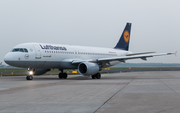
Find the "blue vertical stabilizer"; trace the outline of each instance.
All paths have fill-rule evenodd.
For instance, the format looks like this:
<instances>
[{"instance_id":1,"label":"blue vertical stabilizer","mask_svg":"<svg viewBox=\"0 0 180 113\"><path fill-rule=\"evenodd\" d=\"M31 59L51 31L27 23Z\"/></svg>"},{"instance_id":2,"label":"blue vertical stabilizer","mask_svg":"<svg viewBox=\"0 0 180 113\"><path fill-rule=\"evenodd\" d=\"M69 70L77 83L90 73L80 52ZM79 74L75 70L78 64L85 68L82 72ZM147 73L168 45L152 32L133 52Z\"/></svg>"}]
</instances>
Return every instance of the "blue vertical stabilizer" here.
<instances>
[{"instance_id":1,"label":"blue vertical stabilizer","mask_svg":"<svg viewBox=\"0 0 180 113\"><path fill-rule=\"evenodd\" d=\"M123 32L120 38L118 43L117 44L114 48L116 49L120 49L128 51L129 47L130 38L131 24L132 23L127 23Z\"/></svg>"}]
</instances>

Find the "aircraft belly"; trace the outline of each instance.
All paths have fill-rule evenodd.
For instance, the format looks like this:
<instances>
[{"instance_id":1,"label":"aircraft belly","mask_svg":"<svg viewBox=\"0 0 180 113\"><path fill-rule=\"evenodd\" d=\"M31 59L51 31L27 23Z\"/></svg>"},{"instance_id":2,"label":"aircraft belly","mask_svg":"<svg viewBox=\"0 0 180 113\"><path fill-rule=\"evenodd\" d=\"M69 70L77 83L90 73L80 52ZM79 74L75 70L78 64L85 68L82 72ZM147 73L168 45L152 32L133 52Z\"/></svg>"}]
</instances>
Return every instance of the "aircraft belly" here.
<instances>
[{"instance_id":1,"label":"aircraft belly","mask_svg":"<svg viewBox=\"0 0 180 113\"><path fill-rule=\"evenodd\" d=\"M59 63L61 62L55 61L36 61L36 66L35 64L34 68L41 68L39 69L47 68L45 69L50 68L58 68L59 67Z\"/></svg>"},{"instance_id":2,"label":"aircraft belly","mask_svg":"<svg viewBox=\"0 0 180 113\"><path fill-rule=\"evenodd\" d=\"M8 63L13 66L17 67L21 67L26 68L36 66L34 64L36 63L33 61L9 61Z\"/></svg>"},{"instance_id":3,"label":"aircraft belly","mask_svg":"<svg viewBox=\"0 0 180 113\"><path fill-rule=\"evenodd\" d=\"M13 65L11 66L26 68L32 67L31 68L46 69L54 68L65 69L75 69L78 67L74 65L73 66L71 62L67 62L53 61L9 61L9 64Z\"/></svg>"},{"instance_id":4,"label":"aircraft belly","mask_svg":"<svg viewBox=\"0 0 180 113\"><path fill-rule=\"evenodd\" d=\"M59 64L59 68L64 69L77 69L77 66L73 65L72 66L72 62L60 62Z\"/></svg>"},{"instance_id":5,"label":"aircraft belly","mask_svg":"<svg viewBox=\"0 0 180 113\"><path fill-rule=\"evenodd\" d=\"M73 66L71 62L54 61L39 61L37 62L36 63L35 69L36 68L47 68L45 69L50 68L66 69L76 69L77 68L74 64Z\"/></svg>"}]
</instances>

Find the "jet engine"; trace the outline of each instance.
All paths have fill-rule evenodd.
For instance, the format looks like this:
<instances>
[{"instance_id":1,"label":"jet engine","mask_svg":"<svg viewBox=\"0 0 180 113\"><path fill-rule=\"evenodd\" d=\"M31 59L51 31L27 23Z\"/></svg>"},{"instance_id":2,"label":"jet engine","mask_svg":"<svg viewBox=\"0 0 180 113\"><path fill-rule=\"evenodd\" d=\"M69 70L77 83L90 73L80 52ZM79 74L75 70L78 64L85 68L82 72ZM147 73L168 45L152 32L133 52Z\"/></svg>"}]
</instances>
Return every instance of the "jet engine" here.
<instances>
[{"instance_id":1,"label":"jet engine","mask_svg":"<svg viewBox=\"0 0 180 113\"><path fill-rule=\"evenodd\" d=\"M85 75L93 75L97 73L98 73L99 69L99 67L97 63L85 62L83 62L78 65L78 70L80 74Z\"/></svg>"},{"instance_id":2,"label":"jet engine","mask_svg":"<svg viewBox=\"0 0 180 113\"><path fill-rule=\"evenodd\" d=\"M50 69L34 69L33 71L29 71L30 74L37 75L42 75L46 73L46 72L52 70Z\"/></svg>"}]
</instances>

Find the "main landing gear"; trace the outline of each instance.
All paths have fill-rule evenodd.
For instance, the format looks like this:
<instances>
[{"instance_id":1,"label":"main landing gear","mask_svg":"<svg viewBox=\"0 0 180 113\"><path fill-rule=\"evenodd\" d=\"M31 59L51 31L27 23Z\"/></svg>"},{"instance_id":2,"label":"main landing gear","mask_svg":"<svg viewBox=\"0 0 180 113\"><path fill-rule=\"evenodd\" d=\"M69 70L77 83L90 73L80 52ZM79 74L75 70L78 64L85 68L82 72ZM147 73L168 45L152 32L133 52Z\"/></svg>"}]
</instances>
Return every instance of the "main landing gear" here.
<instances>
[{"instance_id":1,"label":"main landing gear","mask_svg":"<svg viewBox=\"0 0 180 113\"><path fill-rule=\"evenodd\" d=\"M67 73L59 73L58 77L59 75L59 79L67 79Z\"/></svg>"},{"instance_id":2,"label":"main landing gear","mask_svg":"<svg viewBox=\"0 0 180 113\"><path fill-rule=\"evenodd\" d=\"M92 75L92 79L100 79L101 78L101 74L100 73L96 73L98 74Z\"/></svg>"},{"instance_id":3,"label":"main landing gear","mask_svg":"<svg viewBox=\"0 0 180 113\"><path fill-rule=\"evenodd\" d=\"M67 73L63 73L63 70L61 70L61 74L60 72L58 76L59 78L60 79L67 79L68 76Z\"/></svg>"}]
</instances>

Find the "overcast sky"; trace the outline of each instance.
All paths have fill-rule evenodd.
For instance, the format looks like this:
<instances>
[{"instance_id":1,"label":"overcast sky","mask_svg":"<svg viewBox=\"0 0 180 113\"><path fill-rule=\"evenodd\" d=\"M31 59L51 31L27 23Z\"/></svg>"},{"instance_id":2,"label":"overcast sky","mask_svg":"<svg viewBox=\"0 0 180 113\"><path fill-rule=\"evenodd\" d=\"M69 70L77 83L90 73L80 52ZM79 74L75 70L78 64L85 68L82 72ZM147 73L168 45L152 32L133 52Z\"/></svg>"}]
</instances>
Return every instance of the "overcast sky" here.
<instances>
[{"instance_id":1,"label":"overcast sky","mask_svg":"<svg viewBox=\"0 0 180 113\"><path fill-rule=\"evenodd\" d=\"M133 52L145 52L149 51L162 52L172 52L179 51L176 56L162 56L150 58L146 62L165 63L180 63L180 0L0 0L0 62L3 61L3 58L7 52L9 52L12 48L18 44L22 43L31 42L40 42L62 44L81 45L85 46L106 47L112 48L116 45L123 30L127 22L131 22L132 24L130 42L130 46L129 50ZM137 62L144 63L146 61L138 60L130 60L127 62Z\"/></svg>"}]
</instances>

